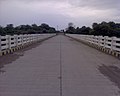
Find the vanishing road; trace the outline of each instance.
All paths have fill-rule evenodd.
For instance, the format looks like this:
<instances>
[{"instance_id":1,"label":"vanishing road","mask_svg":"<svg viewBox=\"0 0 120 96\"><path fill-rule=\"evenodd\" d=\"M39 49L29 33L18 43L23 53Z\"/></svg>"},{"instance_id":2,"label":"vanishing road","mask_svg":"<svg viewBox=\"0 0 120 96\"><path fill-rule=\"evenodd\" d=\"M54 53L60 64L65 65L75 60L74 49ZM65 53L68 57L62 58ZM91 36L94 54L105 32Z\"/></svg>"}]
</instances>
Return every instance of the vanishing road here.
<instances>
[{"instance_id":1,"label":"vanishing road","mask_svg":"<svg viewBox=\"0 0 120 96\"><path fill-rule=\"evenodd\" d=\"M54 37L40 43L36 45L31 45L34 47L19 51L18 51L14 53L7 56L0 57L0 67L1 65L0 72L0 96L120 96L120 60L117 59L109 55L103 53L86 45L85 45L70 38L62 35L58 35Z\"/></svg>"}]
</instances>

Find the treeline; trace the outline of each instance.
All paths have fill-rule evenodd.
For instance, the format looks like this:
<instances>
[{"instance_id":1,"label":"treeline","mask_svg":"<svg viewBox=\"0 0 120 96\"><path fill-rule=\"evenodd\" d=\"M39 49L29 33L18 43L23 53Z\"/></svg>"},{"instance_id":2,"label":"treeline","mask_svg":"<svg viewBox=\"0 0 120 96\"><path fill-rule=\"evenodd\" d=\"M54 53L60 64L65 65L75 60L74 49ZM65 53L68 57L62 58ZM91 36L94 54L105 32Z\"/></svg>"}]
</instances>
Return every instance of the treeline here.
<instances>
[{"instance_id":1,"label":"treeline","mask_svg":"<svg viewBox=\"0 0 120 96\"><path fill-rule=\"evenodd\" d=\"M35 34L50 33L55 33L56 31L56 29L52 27L51 27L47 24L44 23L40 25L39 26L35 24L29 25L22 25L14 27L13 24L9 24L5 27L0 26L0 35L7 35L22 34Z\"/></svg>"},{"instance_id":2,"label":"treeline","mask_svg":"<svg viewBox=\"0 0 120 96\"><path fill-rule=\"evenodd\" d=\"M73 26L69 26L66 31L66 33L77 34L93 35L102 36L111 36L109 37L113 36L120 37L120 23L108 22L103 22L101 23L97 24L99 23L94 23L92 24L92 28L84 26L80 28L79 27L75 28Z\"/></svg>"}]
</instances>

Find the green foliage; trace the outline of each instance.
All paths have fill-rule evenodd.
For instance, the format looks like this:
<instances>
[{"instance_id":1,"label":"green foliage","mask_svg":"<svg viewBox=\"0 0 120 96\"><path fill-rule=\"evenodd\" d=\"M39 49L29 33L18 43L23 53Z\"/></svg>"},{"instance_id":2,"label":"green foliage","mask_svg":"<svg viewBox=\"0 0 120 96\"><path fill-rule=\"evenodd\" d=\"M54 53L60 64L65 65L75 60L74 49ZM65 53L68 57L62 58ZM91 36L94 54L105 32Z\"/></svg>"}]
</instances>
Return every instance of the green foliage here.
<instances>
[{"instance_id":1,"label":"green foliage","mask_svg":"<svg viewBox=\"0 0 120 96\"><path fill-rule=\"evenodd\" d=\"M13 35L15 32L13 25L14 24L8 24L4 29L5 32L9 35Z\"/></svg>"},{"instance_id":2,"label":"green foliage","mask_svg":"<svg viewBox=\"0 0 120 96\"><path fill-rule=\"evenodd\" d=\"M78 26L77 28L71 27L67 28L66 33L75 34L89 34L91 32L91 28L89 27L84 26L80 28Z\"/></svg>"},{"instance_id":3,"label":"green foliage","mask_svg":"<svg viewBox=\"0 0 120 96\"><path fill-rule=\"evenodd\" d=\"M5 35L6 33L3 27L0 26L0 35Z\"/></svg>"},{"instance_id":4,"label":"green foliage","mask_svg":"<svg viewBox=\"0 0 120 96\"><path fill-rule=\"evenodd\" d=\"M40 33L38 34L43 33L56 33L56 32L55 28L51 27L48 25L44 23L39 26L35 24L29 25L22 25L14 27L13 24L9 24L5 27L0 26L0 35L7 35L22 34L36 34Z\"/></svg>"},{"instance_id":5,"label":"green foliage","mask_svg":"<svg viewBox=\"0 0 120 96\"><path fill-rule=\"evenodd\" d=\"M117 23L116 25L114 22L107 22L109 23L105 22L104 22L97 24L98 23L93 23L92 28L93 26L93 35L97 35L108 36L115 36L120 37L120 30L119 32L120 28L120 24Z\"/></svg>"},{"instance_id":6,"label":"green foliage","mask_svg":"<svg viewBox=\"0 0 120 96\"><path fill-rule=\"evenodd\" d=\"M71 26L67 28L69 29L66 30L66 33L71 33L72 34L76 33L76 31L74 27Z\"/></svg>"},{"instance_id":7,"label":"green foliage","mask_svg":"<svg viewBox=\"0 0 120 96\"><path fill-rule=\"evenodd\" d=\"M67 28L66 33L77 34L93 35L102 36L111 36L109 37L113 36L120 37L120 23L108 22L109 23L102 21L104 22L102 22L98 24L99 23L94 23L92 24L92 28L84 26L80 28L79 27L75 28L74 27L70 28Z\"/></svg>"}]
</instances>

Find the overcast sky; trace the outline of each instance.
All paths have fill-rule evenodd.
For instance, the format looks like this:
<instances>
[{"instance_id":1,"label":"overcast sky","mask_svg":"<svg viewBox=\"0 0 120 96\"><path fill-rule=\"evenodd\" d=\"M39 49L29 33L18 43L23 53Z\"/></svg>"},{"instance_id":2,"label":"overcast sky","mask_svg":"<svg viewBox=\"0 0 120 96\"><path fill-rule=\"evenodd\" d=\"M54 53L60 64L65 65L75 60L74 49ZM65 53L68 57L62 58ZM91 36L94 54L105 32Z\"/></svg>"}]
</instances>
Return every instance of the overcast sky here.
<instances>
[{"instance_id":1,"label":"overcast sky","mask_svg":"<svg viewBox=\"0 0 120 96\"><path fill-rule=\"evenodd\" d=\"M22 24L31 24L35 23L39 25L42 23L46 23L56 28L58 24L59 28L59 29L66 28L68 23L71 22L73 22L75 26L79 26L80 27L84 25L86 26L90 26L95 22L109 21L120 22L120 0L0 0L0 25L4 26L7 24L21 25Z\"/></svg>"}]
</instances>

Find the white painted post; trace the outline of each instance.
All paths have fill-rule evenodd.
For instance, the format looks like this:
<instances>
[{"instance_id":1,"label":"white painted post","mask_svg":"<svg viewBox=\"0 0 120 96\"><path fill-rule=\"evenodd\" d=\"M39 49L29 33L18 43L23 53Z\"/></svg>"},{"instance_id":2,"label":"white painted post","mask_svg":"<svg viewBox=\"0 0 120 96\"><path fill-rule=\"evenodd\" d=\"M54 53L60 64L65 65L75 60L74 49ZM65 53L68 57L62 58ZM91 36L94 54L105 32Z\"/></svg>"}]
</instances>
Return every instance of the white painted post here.
<instances>
[{"instance_id":1,"label":"white painted post","mask_svg":"<svg viewBox=\"0 0 120 96\"><path fill-rule=\"evenodd\" d=\"M31 35L29 33L28 38L28 43L30 43L30 37Z\"/></svg>"},{"instance_id":2,"label":"white painted post","mask_svg":"<svg viewBox=\"0 0 120 96\"><path fill-rule=\"evenodd\" d=\"M31 34L31 44L33 40L33 36Z\"/></svg>"},{"instance_id":3,"label":"white painted post","mask_svg":"<svg viewBox=\"0 0 120 96\"><path fill-rule=\"evenodd\" d=\"M23 39L23 35L21 35L21 45L23 45L24 44Z\"/></svg>"},{"instance_id":4,"label":"white painted post","mask_svg":"<svg viewBox=\"0 0 120 96\"><path fill-rule=\"evenodd\" d=\"M21 35L17 35L18 37L18 46L22 44L22 42Z\"/></svg>"},{"instance_id":5,"label":"white painted post","mask_svg":"<svg viewBox=\"0 0 120 96\"><path fill-rule=\"evenodd\" d=\"M39 33L39 41L41 39L41 35Z\"/></svg>"},{"instance_id":6,"label":"white painted post","mask_svg":"<svg viewBox=\"0 0 120 96\"><path fill-rule=\"evenodd\" d=\"M30 43L30 33L28 36L28 43Z\"/></svg>"},{"instance_id":7,"label":"white painted post","mask_svg":"<svg viewBox=\"0 0 120 96\"><path fill-rule=\"evenodd\" d=\"M29 41L31 44L31 34L29 37Z\"/></svg>"},{"instance_id":8,"label":"white painted post","mask_svg":"<svg viewBox=\"0 0 120 96\"><path fill-rule=\"evenodd\" d=\"M91 35L90 38L90 43L93 43L92 40L93 35Z\"/></svg>"},{"instance_id":9,"label":"white painted post","mask_svg":"<svg viewBox=\"0 0 120 96\"><path fill-rule=\"evenodd\" d=\"M93 34L91 37L91 42L93 45Z\"/></svg>"},{"instance_id":10,"label":"white painted post","mask_svg":"<svg viewBox=\"0 0 120 96\"><path fill-rule=\"evenodd\" d=\"M35 42L35 35L33 33L33 42Z\"/></svg>"},{"instance_id":11,"label":"white painted post","mask_svg":"<svg viewBox=\"0 0 120 96\"><path fill-rule=\"evenodd\" d=\"M30 39L31 37L31 44L33 40L33 38L32 33Z\"/></svg>"},{"instance_id":12,"label":"white painted post","mask_svg":"<svg viewBox=\"0 0 120 96\"><path fill-rule=\"evenodd\" d=\"M18 35L14 35L15 39L15 46L18 47Z\"/></svg>"},{"instance_id":13,"label":"white painted post","mask_svg":"<svg viewBox=\"0 0 120 96\"><path fill-rule=\"evenodd\" d=\"M8 49L11 49L11 36L10 35L6 35L7 39L5 40L8 40L8 44L6 45L8 45Z\"/></svg>"},{"instance_id":14,"label":"white painted post","mask_svg":"<svg viewBox=\"0 0 120 96\"><path fill-rule=\"evenodd\" d=\"M24 35L24 44L28 43L27 42L27 35Z\"/></svg>"},{"instance_id":15,"label":"white painted post","mask_svg":"<svg viewBox=\"0 0 120 96\"><path fill-rule=\"evenodd\" d=\"M29 43L29 35L27 35L27 43Z\"/></svg>"},{"instance_id":16,"label":"white painted post","mask_svg":"<svg viewBox=\"0 0 120 96\"><path fill-rule=\"evenodd\" d=\"M37 35L35 33L35 41L37 41Z\"/></svg>"},{"instance_id":17,"label":"white painted post","mask_svg":"<svg viewBox=\"0 0 120 96\"><path fill-rule=\"evenodd\" d=\"M111 46L111 50L114 50L116 46L115 45L116 41L116 37L112 37Z\"/></svg>"},{"instance_id":18,"label":"white painted post","mask_svg":"<svg viewBox=\"0 0 120 96\"><path fill-rule=\"evenodd\" d=\"M98 36L95 36L95 44L98 45Z\"/></svg>"},{"instance_id":19,"label":"white painted post","mask_svg":"<svg viewBox=\"0 0 120 96\"><path fill-rule=\"evenodd\" d=\"M27 44L27 33L25 36L25 44Z\"/></svg>"},{"instance_id":20,"label":"white painted post","mask_svg":"<svg viewBox=\"0 0 120 96\"><path fill-rule=\"evenodd\" d=\"M106 37L104 35L104 46L103 46L105 49L106 41Z\"/></svg>"},{"instance_id":21,"label":"white painted post","mask_svg":"<svg viewBox=\"0 0 120 96\"><path fill-rule=\"evenodd\" d=\"M37 41L39 41L39 35L37 33Z\"/></svg>"},{"instance_id":22,"label":"white painted post","mask_svg":"<svg viewBox=\"0 0 120 96\"><path fill-rule=\"evenodd\" d=\"M101 44L100 40L101 42L101 36L98 36L98 46L100 46L100 42Z\"/></svg>"},{"instance_id":23,"label":"white painted post","mask_svg":"<svg viewBox=\"0 0 120 96\"><path fill-rule=\"evenodd\" d=\"M107 37L108 36L104 36L104 49L106 47Z\"/></svg>"},{"instance_id":24,"label":"white painted post","mask_svg":"<svg viewBox=\"0 0 120 96\"><path fill-rule=\"evenodd\" d=\"M94 40L95 40L93 35L92 40L92 41L94 45Z\"/></svg>"},{"instance_id":25,"label":"white painted post","mask_svg":"<svg viewBox=\"0 0 120 96\"><path fill-rule=\"evenodd\" d=\"M104 44L103 43L103 36L100 36L100 46L104 47L103 46Z\"/></svg>"}]
</instances>

